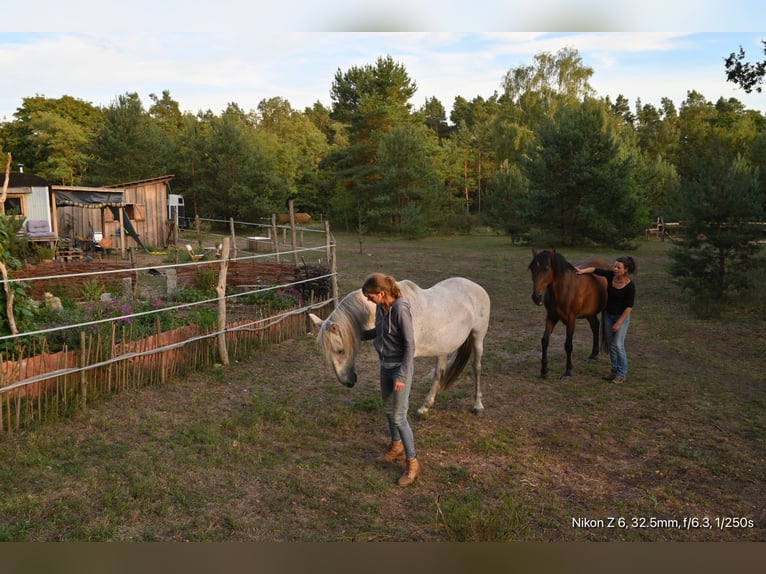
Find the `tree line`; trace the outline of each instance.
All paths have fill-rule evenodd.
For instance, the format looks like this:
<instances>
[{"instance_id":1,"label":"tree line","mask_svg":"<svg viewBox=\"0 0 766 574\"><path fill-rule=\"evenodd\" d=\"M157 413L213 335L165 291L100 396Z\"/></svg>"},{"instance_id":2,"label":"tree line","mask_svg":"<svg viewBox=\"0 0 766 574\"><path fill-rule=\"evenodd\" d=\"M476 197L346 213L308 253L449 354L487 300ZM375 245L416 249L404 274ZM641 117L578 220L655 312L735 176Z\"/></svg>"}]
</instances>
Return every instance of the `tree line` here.
<instances>
[{"instance_id":1,"label":"tree line","mask_svg":"<svg viewBox=\"0 0 766 574\"><path fill-rule=\"evenodd\" d=\"M174 173L174 191L185 195L187 208L204 218L255 221L284 210L290 198L299 210L330 219L335 228L362 233L395 233L417 238L431 233L466 232L476 225L489 225L517 239L562 246L591 243L625 248L658 217L683 222L683 253L675 270L682 284L702 273L714 283L717 294L743 285L747 275L736 270L751 257L759 230L753 224L764 219L766 181L758 174L766 164L766 116L733 98L710 101L692 89L679 107L665 97L659 107L636 100L633 108L624 97L599 97L590 84L593 71L573 48L539 54L528 64L509 69L492 97L455 98L448 118L444 104L432 96L417 110L411 101L418 88L404 66L387 55L368 65L337 71L331 83L329 107L318 102L300 112L279 96L263 100L250 112L232 102L221 112L183 112L167 90L143 103L136 93L119 94L108 106L98 107L70 95L53 99L38 95L24 98L13 119L0 125L0 146L29 171L57 184L98 186Z\"/></svg>"}]
</instances>

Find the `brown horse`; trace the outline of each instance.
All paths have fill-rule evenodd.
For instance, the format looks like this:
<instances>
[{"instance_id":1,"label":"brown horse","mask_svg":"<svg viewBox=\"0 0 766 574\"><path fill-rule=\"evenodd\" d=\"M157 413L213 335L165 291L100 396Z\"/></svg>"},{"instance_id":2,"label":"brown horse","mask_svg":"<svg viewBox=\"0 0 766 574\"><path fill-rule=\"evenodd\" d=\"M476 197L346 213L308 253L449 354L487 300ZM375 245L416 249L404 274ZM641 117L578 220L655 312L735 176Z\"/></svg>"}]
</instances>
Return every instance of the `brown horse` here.
<instances>
[{"instance_id":1,"label":"brown horse","mask_svg":"<svg viewBox=\"0 0 766 574\"><path fill-rule=\"evenodd\" d=\"M533 249L533 259L529 266L532 276L533 284L532 301L538 305L545 305L546 313L545 331L541 340L542 348L541 377L546 378L548 371L548 362L547 351L550 337L556 324L561 320L566 326L565 350L567 358L565 371L561 378L571 377L572 367L571 355L573 347L572 343L576 320L583 317L589 322L593 337L592 351L588 360L594 360L599 355L599 320L597 315L603 312L607 299L607 279L592 274L578 275L574 266L567 262L565 258L554 250L538 252ZM591 259L580 264L579 267L611 268L610 264L602 259ZM601 338L602 348L606 350L606 335L602 328Z\"/></svg>"}]
</instances>

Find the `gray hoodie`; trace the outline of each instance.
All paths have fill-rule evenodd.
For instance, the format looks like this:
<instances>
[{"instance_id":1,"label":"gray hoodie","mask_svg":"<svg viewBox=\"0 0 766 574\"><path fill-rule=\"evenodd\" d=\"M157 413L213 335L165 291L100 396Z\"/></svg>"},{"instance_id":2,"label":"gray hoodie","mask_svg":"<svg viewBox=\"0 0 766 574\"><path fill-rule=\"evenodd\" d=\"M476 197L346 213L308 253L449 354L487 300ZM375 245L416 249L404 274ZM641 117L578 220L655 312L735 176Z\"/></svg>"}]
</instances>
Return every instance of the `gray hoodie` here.
<instances>
[{"instance_id":1,"label":"gray hoodie","mask_svg":"<svg viewBox=\"0 0 766 574\"><path fill-rule=\"evenodd\" d=\"M400 367L401 380L407 381L412 379L414 368L414 354L415 350L413 322L409 303L400 296L386 313L382 305L376 305L375 328L363 332L362 340L374 340L373 344L379 355L382 367L389 369Z\"/></svg>"}]
</instances>

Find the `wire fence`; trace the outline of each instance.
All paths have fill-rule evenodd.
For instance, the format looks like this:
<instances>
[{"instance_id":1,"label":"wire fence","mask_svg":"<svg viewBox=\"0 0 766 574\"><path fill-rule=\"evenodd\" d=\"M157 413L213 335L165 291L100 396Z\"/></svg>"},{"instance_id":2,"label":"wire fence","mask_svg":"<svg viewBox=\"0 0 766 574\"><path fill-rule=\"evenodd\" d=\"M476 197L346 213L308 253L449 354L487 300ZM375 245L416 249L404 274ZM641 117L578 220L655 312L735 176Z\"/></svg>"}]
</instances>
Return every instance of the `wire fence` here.
<instances>
[{"instance_id":1,"label":"wire fence","mask_svg":"<svg viewBox=\"0 0 766 574\"><path fill-rule=\"evenodd\" d=\"M322 244L279 251L279 255L303 262L298 264L277 262L275 252L250 254L244 249L230 250L231 236L220 237L227 247L218 256L208 260L72 273L51 273L34 277L12 277L7 282L41 283L45 285L66 280L78 282L129 272L130 279L140 282L145 276L182 290L184 281L198 279L204 273L216 283L216 295L189 301L163 302L137 311L130 308L108 317L92 317L72 323L52 326L0 337L0 345L4 350L0 355L0 434L52 419L82 408L99 397L131 388L161 383L189 371L245 357L256 348L306 334L309 329L308 312L324 313L338 300L334 242L327 229ZM52 341L66 341L58 348L52 348ZM305 259L318 260L318 264L308 264ZM229 273L238 279L230 282Z\"/></svg>"}]
</instances>

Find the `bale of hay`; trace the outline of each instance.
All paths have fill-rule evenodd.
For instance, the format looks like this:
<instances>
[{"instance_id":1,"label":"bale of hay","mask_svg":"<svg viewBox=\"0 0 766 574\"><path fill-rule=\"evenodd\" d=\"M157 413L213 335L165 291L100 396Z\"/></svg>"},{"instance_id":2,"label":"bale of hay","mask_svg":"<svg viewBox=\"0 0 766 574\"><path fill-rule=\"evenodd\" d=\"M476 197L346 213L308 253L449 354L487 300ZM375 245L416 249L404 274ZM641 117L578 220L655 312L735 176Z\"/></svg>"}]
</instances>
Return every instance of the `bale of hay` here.
<instances>
[{"instance_id":1,"label":"bale of hay","mask_svg":"<svg viewBox=\"0 0 766 574\"><path fill-rule=\"evenodd\" d=\"M303 225L308 223L311 219L311 215L303 212L299 212L294 214L295 223ZM290 214L279 214L278 218L279 224L285 224L290 223Z\"/></svg>"}]
</instances>

